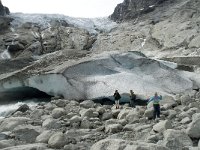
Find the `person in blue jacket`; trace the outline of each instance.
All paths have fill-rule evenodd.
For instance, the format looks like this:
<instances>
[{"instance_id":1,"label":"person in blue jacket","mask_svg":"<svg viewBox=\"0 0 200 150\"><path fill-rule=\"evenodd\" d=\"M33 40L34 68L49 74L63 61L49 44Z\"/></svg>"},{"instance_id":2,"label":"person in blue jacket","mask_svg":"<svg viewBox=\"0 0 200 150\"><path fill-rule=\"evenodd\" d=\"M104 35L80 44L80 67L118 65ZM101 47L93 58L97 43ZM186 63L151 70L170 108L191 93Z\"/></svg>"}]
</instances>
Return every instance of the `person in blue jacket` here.
<instances>
[{"instance_id":1,"label":"person in blue jacket","mask_svg":"<svg viewBox=\"0 0 200 150\"><path fill-rule=\"evenodd\" d=\"M160 103L159 103L161 99L162 101L162 96L160 95L159 97L158 94L159 93L155 92L155 95L148 100L148 102L149 104L152 100L153 102L154 111L153 118L155 121L156 117L159 118L160 118Z\"/></svg>"}]
</instances>

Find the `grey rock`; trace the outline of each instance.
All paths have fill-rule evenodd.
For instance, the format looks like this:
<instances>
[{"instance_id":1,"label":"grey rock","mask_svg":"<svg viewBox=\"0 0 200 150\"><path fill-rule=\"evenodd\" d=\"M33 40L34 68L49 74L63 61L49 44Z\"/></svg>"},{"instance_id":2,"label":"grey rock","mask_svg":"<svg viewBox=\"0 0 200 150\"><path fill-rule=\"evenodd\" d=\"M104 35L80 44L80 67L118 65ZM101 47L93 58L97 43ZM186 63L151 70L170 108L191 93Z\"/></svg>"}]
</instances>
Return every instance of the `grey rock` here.
<instances>
[{"instance_id":1,"label":"grey rock","mask_svg":"<svg viewBox=\"0 0 200 150\"><path fill-rule=\"evenodd\" d=\"M7 140L10 136L8 134L4 133L0 133L0 141L3 140Z\"/></svg>"},{"instance_id":2,"label":"grey rock","mask_svg":"<svg viewBox=\"0 0 200 150\"><path fill-rule=\"evenodd\" d=\"M25 117L12 117L8 118L4 119L5 120L1 123L0 130L1 131L11 131L16 127L19 125L25 124L26 122L30 121L30 119Z\"/></svg>"},{"instance_id":3,"label":"grey rock","mask_svg":"<svg viewBox=\"0 0 200 150\"><path fill-rule=\"evenodd\" d=\"M14 135L16 140L22 141L27 143L31 143L35 142L37 136L42 132L42 128L38 126L24 125L26 126L19 125L21 126L16 127L13 131Z\"/></svg>"},{"instance_id":4,"label":"grey rock","mask_svg":"<svg viewBox=\"0 0 200 150\"><path fill-rule=\"evenodd\" d=\"M7 148L1 149L4 150L34 150L32 149L37 150L51 150L53 149L48 149L46 145L47 144L39 143L34 144L36 143L32 144L28 144L24 145L12 146Z\"/></svg>"},{"instance_id":5,"label":"grey rock","mask_svg":"<svg viewBox=\"0 0 200 150\"><path fill-rule=\"evenodd\" d=\"M102 121L108 120L112 118L113 116L111 112L107 112L103 113L103 114L101 118Z\"/></svg>"},{"instance_id":6,"label":"grey rock","mask_svg":"<svg viewBox=\"0 0 200 150\"><path fill-rule=\"evenodd\" d=\"M113 124L105 126L105 133L115 133L120 132L123 128L124 127L120 124Z\"/></svg>"},{"instance_id":7,"label":"grey rock","mask_svg":"<svg viewBox=\"0 0 200 150\"><path fill-rule=\"evenodd\" d=\"M55 133L52 135L48 141L48 146L52 148L60 148L64 147L64 146L66 142L66 138L64 134L60 132L56 132L58 133Z\"/></svg>"},{"instance_id":8,"label":"grey rock","mask_svg":"<svg viewBox=\"0 0 200 150\"><path fill-rule=\"evenodd\" d=\"M43 122L42 127L46 128L47 129L57 129L61 128L61 124L58 120L50 118L47 119Z\"/></svg>"},{"instance_id":9,"label":"grey rock","mask_svg":"<svg viewBox=\"0 0 200 150\"><path fill-rule=\"evenodd\" d=\"M55 119L57 119L64 115L65 114L65 110L62 108L57 108L53 109L52 113L52 117Z\"/></svg>"},{"instance_id":10,"label":"grey rock","mask_svg":"<svg viewBox=\"0 0 200 150\"><path fill-rule=\"evenodd\" d=\"M182 150L183 148L187 146L191 146L193 145L192 141L188 135L181 131L171 129L167 129L169 130L164 131L164 134L163 145L169 148L170 149L178 150Z\"/></svg>"},{"instance_id":11,"label":"grey rock","mask_svg":"<svg viewBox=\"0 0 200 150\"><path fill-rule=\"evenodd\" d=\"M199 138L200 136L200 117L196 117L198 116L194 117L193 117L192 121L189 125L186 131L187 134L192 138Z\"/></svg>"},{"instance_id":12,"label":"grey rock","mask_svg":"<svg viewBox=\"0 0 200 150\"><path fill-rule=\"evenodd\" d=\"M94 108L94 102L91 100L86 100L80 103L80 107L87 108L85 109L90 108Z\"/></svg>"},{"instance_id":13,"label":"grey rock","mask_svg":"<svg viewBox=\"0 0 200 150\"><path fill-rule=\"evenodd\" d=\"M163 121L161 121L153 126L153 130L157 132L163 132L168 129L172 129L172 126L171 121L167 120Z\"/></svg>"},{"instance_id":14,"label":"grey rock","mask_svg":"<svg viewBox=\"0 0 200 150\"><path fill-rule=\"evenodd\" d=\"M49 138L53 135L51 134L54 134L54 132L50 130L45 130L47 131L44 131L39 135L36 137L36 142L41 143L48 143Z\"/></svg>"},{"instance_id":15,"label":"grey rock","mask_svg":"<svg viewBox=\"0 0 200 150\"><path fill-rule=\"evenodd\" d=\"M4 149L3 148L15 146L16 142L15 140L11 139L9 140L1 140L0 143L0 149Z\"/></svg>"},{"instance_id":16,"label":"grey rock","mask_svg":"<svg viewBox=\"0 0 200 150\"><path fill-rule=\"evenodd\" d=\"M82 118L86 117L90 118L94 118L99 116L98 112L96 112L96 110L92 108L88 108L90 109L81 109L80 112L79 112Z\"/></svg>"},{"instance_id":17,"label":"grey rock","mask_svg":"<svg viewBox=\"0 0 200 150\"><path fill-rule=\"evenodd\" d=\"M125 150L148 150L150 149L155 150L159 149L160 150L169 150L168 148L163 146L150 143L134 142L128 141L117 139L103 139L105 140L101 140L96 143L92 145L91 150L99 150L104 149L109 150L113 150L113 146L115 149L119 149L123 148Z\"/></svg>"}]
</instances>

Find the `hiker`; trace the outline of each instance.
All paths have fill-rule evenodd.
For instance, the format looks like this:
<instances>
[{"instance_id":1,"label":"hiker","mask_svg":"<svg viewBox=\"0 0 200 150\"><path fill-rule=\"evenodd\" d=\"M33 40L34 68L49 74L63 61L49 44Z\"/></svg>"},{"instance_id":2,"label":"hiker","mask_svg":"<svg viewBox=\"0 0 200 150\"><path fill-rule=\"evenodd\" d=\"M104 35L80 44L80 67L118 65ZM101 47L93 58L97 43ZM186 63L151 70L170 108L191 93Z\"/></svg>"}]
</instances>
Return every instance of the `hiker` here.
<instances>
[{"instance_id":1,"label":"hiker","mask_svg":"<svg viewBox=\"0 0 200 150\"><path fill-rule=\"evenodd\" d=\"M159 93L155 92L155 95L148 100L148 104L149 103L152 101L153 101L153 105L154 111L153 118L155 121L156 117L159 118L160 118L160 104L159 103L161 99L162 101L162 96L160 95L159 97L158 94Z\"/></svg>"},{"instance_id":2,"label":"hiker","mask_svg":"<svg viewBox=\"0 0 200 150\"><path fill-rule=\"evenodd\" d=\"M133 91L134 90L130 90L130 107L134 107L135 109L135 104L136 96Z\"/></svg>"},{"instance_id":3,"label":"hiker","mask_svg":"<svg viewBox=\"0 0 200 150\"><path fill-rule=\"evenodd\" d=\"M116 109L119 109L119 102L121 97L119 93L118 94L118 90L115 90L115 92L113 96L114 96L115 101Z\"/></svg>"}]
</instances>

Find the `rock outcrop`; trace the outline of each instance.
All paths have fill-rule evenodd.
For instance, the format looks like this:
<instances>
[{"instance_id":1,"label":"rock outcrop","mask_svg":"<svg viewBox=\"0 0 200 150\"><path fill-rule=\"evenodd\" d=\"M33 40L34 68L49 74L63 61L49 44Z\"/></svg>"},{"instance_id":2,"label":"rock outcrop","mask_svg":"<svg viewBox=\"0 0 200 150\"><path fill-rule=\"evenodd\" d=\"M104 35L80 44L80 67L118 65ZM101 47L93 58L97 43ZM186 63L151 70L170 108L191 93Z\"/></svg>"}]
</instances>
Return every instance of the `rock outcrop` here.
<instances>
[{"instance_id":1,"label":"rock outcrop","mask_svg":"<svg viewBox=\"0 0 200 150\"><path fill-rule=\"evenodd\" d=\"M156 7L166 1L168 0L124 0L124 2L120 4L118 4L113 13L110 17L111 19L115 21L119 21L119 22L128 20L135 19L142 15L150 12L154 10L155 8Z\"/></svg>"},{"instance_id":2,"label":"rock outcrop","mask_svg":"<svg viewBox=\"0 0 200 150\"><path fill-rule=\"evenodd\" d=\"M11 14L10 13L9 9L8 8L8 7L3 6L2 2L0 0L0 16L3 16Z\"/></svg>"}]
</instances>

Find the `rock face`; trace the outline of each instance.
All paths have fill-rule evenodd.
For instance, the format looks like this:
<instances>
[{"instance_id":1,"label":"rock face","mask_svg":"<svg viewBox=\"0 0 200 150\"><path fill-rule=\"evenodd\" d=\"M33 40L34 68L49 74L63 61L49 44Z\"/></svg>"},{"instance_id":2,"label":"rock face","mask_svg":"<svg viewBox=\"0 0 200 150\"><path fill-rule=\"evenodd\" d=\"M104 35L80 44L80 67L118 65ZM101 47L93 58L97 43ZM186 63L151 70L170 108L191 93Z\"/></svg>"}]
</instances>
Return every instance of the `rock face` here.
<instances>
[{"instance_id":1,"label":"rock face","mask_svg":"<svg viewBox=\"0 0 200 150\"><path fill-rule=\"evenodd\" d=\"M0 2L0 16L4 16L10 14L10 12L8 8L4 6L3 5L1 1Z\"/></svg>"},{"instance_id":2,"label":"rock face","mask_svg":"<svg viewBox=\"0 0 200 150\"><path fill-rule=\"evenodd\" d=\"M156 6L168 0L124 0L124 2L120 4L118 4L114 11L114 12L110 17L112 20L117 21L123 21L128 20L135 19L140 15L147 13L148 13L154 10Z\"/></svg>"}]
</instances>

